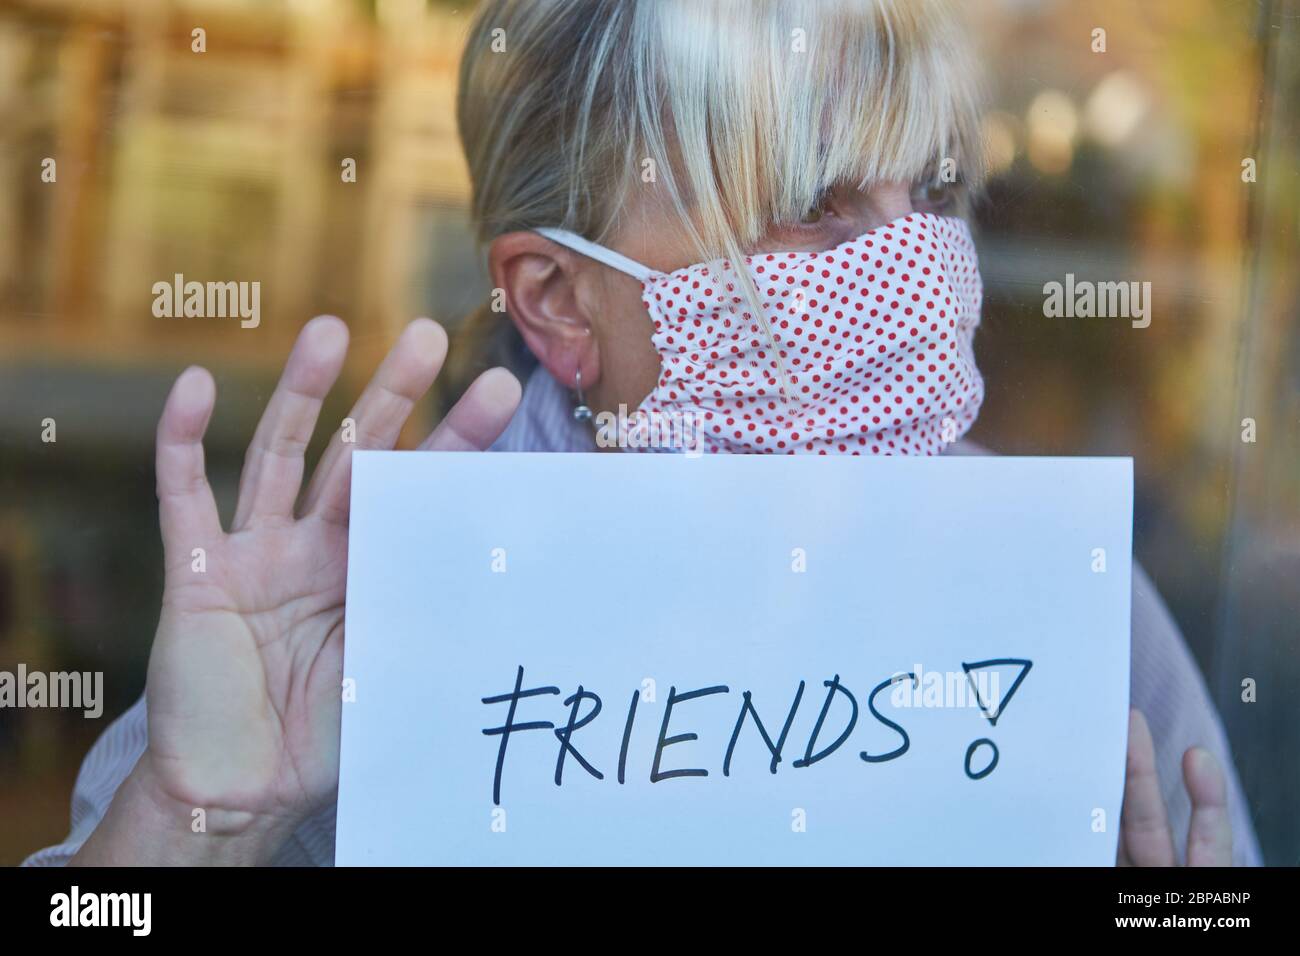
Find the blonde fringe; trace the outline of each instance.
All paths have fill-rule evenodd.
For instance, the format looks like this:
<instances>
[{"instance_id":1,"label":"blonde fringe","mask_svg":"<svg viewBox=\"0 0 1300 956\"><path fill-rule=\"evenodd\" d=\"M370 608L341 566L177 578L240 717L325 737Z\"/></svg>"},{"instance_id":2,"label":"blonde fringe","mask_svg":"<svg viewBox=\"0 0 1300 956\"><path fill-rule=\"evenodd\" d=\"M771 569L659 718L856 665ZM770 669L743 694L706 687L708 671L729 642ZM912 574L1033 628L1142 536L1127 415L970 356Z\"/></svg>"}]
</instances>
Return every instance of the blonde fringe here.
<instances>
[{"instance_id":1,"label":"blonde fringe","mask_svg":"<svg viewBox=\"0 0 1300 956\"><path fill-rule=\"evenodd\" d=\"M832 186L918 179L942 157L953 157L972 187L984 178L979 129L982 84L955 5L938 0L484 0L475 17L462 62L456 114L473 186L472 211L481 243L513 230L557 225L604 243L614 233L647 157L655 162L658 186L687 229L700 261L728 258L734 266L773 223L796 221ZM477 373L493 364L519 365L518 340L506 318L483 306L466 319L457 333L447 389L457 395ZM758 296L743 268L736 268L745 297L761 319ZM806 52L793 52L798 30L806 40ZM505 36L506 52L493 52L498 37Z\"/></svg>"}]
</instances>

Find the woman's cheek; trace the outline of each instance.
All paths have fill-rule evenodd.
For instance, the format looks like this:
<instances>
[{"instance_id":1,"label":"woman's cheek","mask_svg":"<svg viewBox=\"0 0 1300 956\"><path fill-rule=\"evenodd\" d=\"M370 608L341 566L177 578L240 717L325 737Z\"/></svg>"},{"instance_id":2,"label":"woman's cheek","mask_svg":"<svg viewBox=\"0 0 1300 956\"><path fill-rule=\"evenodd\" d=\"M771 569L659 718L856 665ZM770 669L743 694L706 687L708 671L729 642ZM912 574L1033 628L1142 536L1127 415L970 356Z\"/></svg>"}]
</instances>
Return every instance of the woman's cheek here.
<instances>
[{"instance_id":1,"label":"woman's cheek","mask_svg":"<svg viewBox=\"0 0 1300 956\"><path fill-rule=\"evenodd\" d=\"M633 410L655 389L660 369L659 357L652 343L653 323L638 290L632 296L619 295L619 301L613 303L608 313L607 334L600 350L600 386L596 395L604 399L603 406L616 411L619 404L625 404L629 411Z\"/></svg>"}]
</instances>

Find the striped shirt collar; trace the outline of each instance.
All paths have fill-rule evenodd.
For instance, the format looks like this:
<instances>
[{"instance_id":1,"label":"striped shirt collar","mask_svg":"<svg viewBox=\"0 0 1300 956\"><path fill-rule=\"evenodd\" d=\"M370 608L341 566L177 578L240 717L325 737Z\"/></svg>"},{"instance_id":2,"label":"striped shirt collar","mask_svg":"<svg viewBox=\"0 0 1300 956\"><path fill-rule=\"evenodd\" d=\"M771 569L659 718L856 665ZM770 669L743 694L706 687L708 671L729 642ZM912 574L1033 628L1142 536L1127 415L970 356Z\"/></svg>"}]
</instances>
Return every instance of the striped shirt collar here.
<instances>
[{"instance_id":1,"label":"striped shirt collar","mask_svg":"<svg viewBox=\"0 0 1300 956\"><path fill-rule=\"evenodd\" d=\"M597 450L594 432L590 425L575 420L572 415L573 399L540 364L529 376L519 408L510 423L491 449L495 451L562 452L588 452Z\"/></svg>"}]
</instances>

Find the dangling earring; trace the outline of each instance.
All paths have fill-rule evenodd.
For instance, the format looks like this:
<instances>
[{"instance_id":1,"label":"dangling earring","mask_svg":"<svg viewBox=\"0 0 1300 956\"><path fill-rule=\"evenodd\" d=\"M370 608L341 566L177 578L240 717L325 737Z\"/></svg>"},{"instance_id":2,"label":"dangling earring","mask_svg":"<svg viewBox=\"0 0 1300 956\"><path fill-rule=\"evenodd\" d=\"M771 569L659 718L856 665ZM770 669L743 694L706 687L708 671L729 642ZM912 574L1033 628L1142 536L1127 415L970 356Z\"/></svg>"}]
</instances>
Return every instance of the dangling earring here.
<instances>
[{"instance_id":1,"label":"dangling earring","mask_svg":"<svg viewBox=\"0 0 1300 956\"><path fill-rule=\"evenodd\" d=\"M577 396L577 403L573 410L573 417L575 421L582 422L587 422L591 420L593 415L591 408L586 404L581 387L581 369L575 371L575 389Z\"/></svg>"}]
</instances>

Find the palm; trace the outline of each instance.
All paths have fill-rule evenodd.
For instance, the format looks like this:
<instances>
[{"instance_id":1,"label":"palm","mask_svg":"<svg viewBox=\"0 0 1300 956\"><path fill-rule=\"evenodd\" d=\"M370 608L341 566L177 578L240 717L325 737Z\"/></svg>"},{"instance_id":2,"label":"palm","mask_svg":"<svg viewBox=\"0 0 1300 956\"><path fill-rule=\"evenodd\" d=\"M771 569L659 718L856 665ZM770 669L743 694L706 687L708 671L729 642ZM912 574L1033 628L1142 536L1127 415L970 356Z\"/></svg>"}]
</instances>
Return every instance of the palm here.
<instances>
[{"instance_id":1,"label":"palm","mask_svg":"<svg viewBox=\"0 0 1300 956\"><path fill-rule=\"evenodd\" d=\"M346 329L336 320L314 320L301 335L246 457L238 507L229 532L222 530L203 473L201 437L212 408L211 380L196 370L179 378L159 426L158 471L160 509L167 563L161 619L148 668L149 758L168 796L185 804L234 813L297 819L328 801L337 783L350 454L354 447L334 436L295 512L303 475L303 452L325 395L339 372L346 346ZM445 334L428 321L409 327L351 413L362 447L391 447L414 402L432 383L445 352ZM423 447L455 449L487 446L508 420L518 399L518 383L498 373L475 384Z\"/></svg>"},{"instance_id":2,"label":"palm","mask_svg":"<svg viewBox=\"0 0 1300 956\"><path fill-rule=\"evenodd\" d=\"M227 810L262 812L315 807L327 798L336 778L346 546L346 532L336 526L302 522L286 527L249 529L226 536L205 550L208 580L196 585L183 580L184 576L201 577L185 563L174 586L170 576L164 599L163 622L149 667L151 743L159 768L184 767L171 781L178 797L195 793ZM242 755L239 761L228 760L232 751Z\"/></svg>"}]
</instances>

